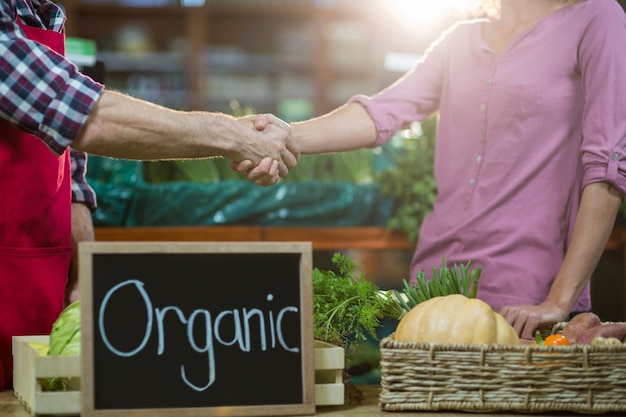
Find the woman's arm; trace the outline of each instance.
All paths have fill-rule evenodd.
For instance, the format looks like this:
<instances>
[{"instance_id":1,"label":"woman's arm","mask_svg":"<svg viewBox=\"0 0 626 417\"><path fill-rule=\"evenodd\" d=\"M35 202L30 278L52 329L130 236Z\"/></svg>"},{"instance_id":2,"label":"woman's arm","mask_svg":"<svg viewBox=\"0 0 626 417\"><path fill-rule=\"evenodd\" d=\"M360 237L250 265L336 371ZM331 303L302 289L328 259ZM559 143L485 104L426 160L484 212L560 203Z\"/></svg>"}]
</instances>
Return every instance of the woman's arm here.
<instances>
[{"instance_id":1,"label":"woman's arm","mask_svg":"<svg viewBox=\"0 0 626 417\"><path fill-rule=\"evenodd\" d=\"M291 124L294 138L300 145L302 154L315 154L350 151L368 147L374 147L377 136L377 132L374 123L364 107L356 103L349 103L325 115L306 121Z\"/></svg>"},{"instance_id":2,"label":"woman's arm","mask_svg":"<svg viewBox=\"0 0 626 417\"><path fill-rule=\"evenodd\" d=\"M537 306L525 305L504 307L499 311L515 329L523 339L532 339L536 329L540 327L558 322L566 319L579 296L590 279L597 265L612 231L617 214L622 201L620 193L610 184L603 182L589 184L584 188L579 212L575 224L571 241L562 265L544 302Z\"/></svg>"}]
</instances>

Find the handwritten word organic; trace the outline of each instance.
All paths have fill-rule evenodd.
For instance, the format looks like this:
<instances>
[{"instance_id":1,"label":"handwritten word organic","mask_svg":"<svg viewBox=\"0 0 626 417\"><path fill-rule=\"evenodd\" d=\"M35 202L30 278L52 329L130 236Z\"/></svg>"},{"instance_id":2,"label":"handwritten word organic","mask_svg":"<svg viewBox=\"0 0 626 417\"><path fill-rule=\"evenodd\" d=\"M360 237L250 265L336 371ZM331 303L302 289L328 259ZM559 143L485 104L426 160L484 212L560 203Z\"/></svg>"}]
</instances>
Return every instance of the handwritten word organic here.
<instances>
[{"instance_id":1,"label":"handwritten word organic","mask_svg":"<svg viewBox=\"0 0 626 417\"><path fill-rule=\"evenodd\" d=\"M196 309L187 316L180 307L172 305L158 308L154 307L149 293L145 290L144 283L138 280L127 280L116 285L106 292L99 309L98 322L98 330L105 346L112 353L121 357L132 357L147 349L150 337L156 330L157 346L157 355L163 355L166 348L165 316L174 314L185 327L188 345L196 352L207 355L208 381L203 385L198 385L190 381L187 375L184 364L180 365L181 379L187 386L199 392L207 390L216 380L215 359L215 345L230 346L238 349L242 352L251 352L254 346L262 351L270 349L279 349L296 354L301 350L296 346L289 346L284 337L283 325L286 315L297 314L300 310L295 306L286 306L275 312L271 310L266 311L256 308L236 308L213 313L206 309ZM147 313L143 338L133 349L122 350L109 339L108 332L116 330L107 328L105 321L110 303L120 289L127 287L136 290L142 299ZM196 328L203 330L202 340L197 340L199 335L193 333ZM267 293L266 300L271 302L275 296ZM252 334L257 334L259 339L253 341Z\"/></svg>"}]
</instances>

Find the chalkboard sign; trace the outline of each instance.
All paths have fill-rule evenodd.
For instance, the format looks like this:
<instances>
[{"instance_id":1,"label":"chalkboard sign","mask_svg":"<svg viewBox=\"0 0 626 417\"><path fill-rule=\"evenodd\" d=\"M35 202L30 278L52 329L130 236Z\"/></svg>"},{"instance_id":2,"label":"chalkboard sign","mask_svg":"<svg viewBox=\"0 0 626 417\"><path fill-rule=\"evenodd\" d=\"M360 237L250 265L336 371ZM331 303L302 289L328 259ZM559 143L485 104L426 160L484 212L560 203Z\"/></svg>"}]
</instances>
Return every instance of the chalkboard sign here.
<instances>
[{"instance_id":1,"label":"chalkboard sign","mask_svg":"<svg viewBox=\"0 0 626 417\"><path fill-rule=\"evenodd\" d=\"M212 416L268 416L313 414L315 410L312 315L311 243L241 242L86 242L79 245L82 343L81 411L83 416L119 416L148 415L157 417Z\"/></svg>"}]
</instances>

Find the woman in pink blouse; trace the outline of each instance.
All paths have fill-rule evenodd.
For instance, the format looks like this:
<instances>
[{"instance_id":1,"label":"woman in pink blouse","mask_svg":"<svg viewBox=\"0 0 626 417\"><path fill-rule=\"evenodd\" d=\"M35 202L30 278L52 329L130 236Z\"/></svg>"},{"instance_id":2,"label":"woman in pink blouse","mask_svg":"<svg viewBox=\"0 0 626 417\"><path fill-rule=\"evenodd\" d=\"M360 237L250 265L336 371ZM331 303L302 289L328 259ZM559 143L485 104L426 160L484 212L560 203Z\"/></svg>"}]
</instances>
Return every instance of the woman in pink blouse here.
<instances>
[{"instance_id":1,"label":"woman in pink blouse","mask_svg":"<svg viewBox=\"0 0 626 417\"><path fill-rule=\"evenodd\" d=\"M439 188L433 211L423 222L411 267L412 278L419 269L428 271L445 257L448 263L472 261L474 266L483 266L478 296L500 311L523 338L531 339L536 327L566 319L570 313L591 310L589 280L603 252L626 189L626 15L615 0L502 0L499 18L467 20L454 25L429 48L422 61L398 81L372 97L356 96L337 110L313 120L292 124L292 132L304 154L347 151L380 145L390 140L403 124L439 113L435 160L435 177ZM263 183L265 172L259 169L247 171L248 178ZM276 119L269 115L257 119L259 129Z\"/></svg>"}]
</instances>

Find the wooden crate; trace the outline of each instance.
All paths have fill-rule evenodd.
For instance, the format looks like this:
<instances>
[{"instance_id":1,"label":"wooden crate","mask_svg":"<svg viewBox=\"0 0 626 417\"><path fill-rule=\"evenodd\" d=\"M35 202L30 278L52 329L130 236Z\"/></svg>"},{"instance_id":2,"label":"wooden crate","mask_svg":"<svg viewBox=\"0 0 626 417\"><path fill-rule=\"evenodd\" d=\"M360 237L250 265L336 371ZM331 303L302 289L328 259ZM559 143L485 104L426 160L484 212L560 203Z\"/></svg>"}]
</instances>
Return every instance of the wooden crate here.
<instances>
[{"instance_id":1,"label":"wooden crate","mask_svg":"<svg viewBox=\"0 0 626 417\"><path fill-rule=\"evenodd\" d=\"M44 378L59 377L80 377L80 356L42 356L28 343L32 342L49 343L49 336L18 336L13 338L14 376L14 393L32 415L80 415L81 402L80 391L43 391L39 381ZM315 341L315 390L316 406L344 404L343 370L345 361L344 349L324 342Z\"/></svg>"},{"instance_id":2,"label":"wooden crate","mask_svg":"<svg viewBox=\"0 0 626 417\"><path fill-rule=\"evenodd\" d=\"M330 405L340 405L344 404L344 391L343 372L345 361L345 353L344 349L330 344L319 341L315 341L314 347L315 353L315 402L317 406Z\"/></svg>"},{"instance_id":3,"label":"wooden crate","mask_svg":"<svg viewBox=\"0 0 626 417\"><path fill-rule=\"evenodd\" d=\"M16 396L25 406L31 414L72 415L80 414L80 406L81 402L80 391L43 391L39 380L44 378L59 377L80 377L80 356L42 356L34 348L30 346L29 342L49 343L49 336L22 336L13 338L14 382L14 391Z\"/></svg>"}]
</instances>

